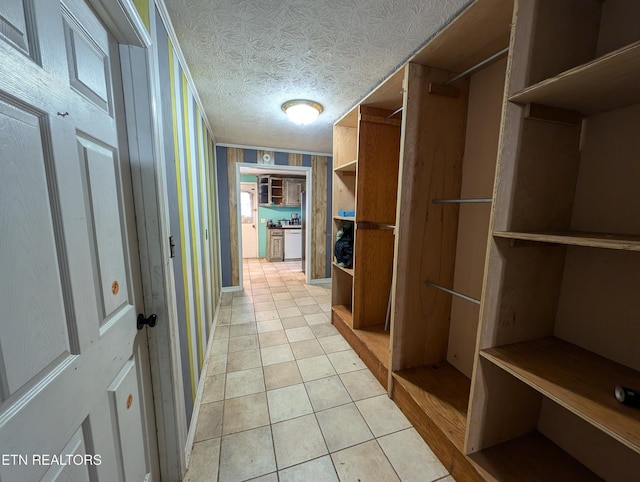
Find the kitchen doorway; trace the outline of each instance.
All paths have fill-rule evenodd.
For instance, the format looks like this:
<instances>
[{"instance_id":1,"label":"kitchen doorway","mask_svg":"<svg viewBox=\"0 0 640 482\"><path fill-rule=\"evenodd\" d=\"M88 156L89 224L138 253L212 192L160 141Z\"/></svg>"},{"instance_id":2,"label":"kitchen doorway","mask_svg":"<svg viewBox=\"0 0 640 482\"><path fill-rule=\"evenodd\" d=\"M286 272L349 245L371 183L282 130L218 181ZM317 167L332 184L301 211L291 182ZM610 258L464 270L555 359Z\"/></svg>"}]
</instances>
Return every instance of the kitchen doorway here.
<instances>
[{"instance_id":1,"label":"kitchen doorway","mask_svg":"<svg viewBox=\"0 0 640 482\"><path fill-rule=\"evenodd\" d=\"M290 176L304 176L303 190L305 202L300 207L300 215L303 244L302 249L303 260L295 262L305 274L306 283L310 283L311 269L311 257L305 253L311 253L311 204L312 194L311 167L305 166L271 165L264 165L249 163L236 163L236 187L238 208L237 213L237 222L239 237L237 249L237 258L239 262L238 266L243 266L243 260L250 257L245 253L244 240L245 236L252 236L252 233L244 234L248 228L244 227L242 216L242 184L246 183L242 179L243 175L259 176L274 175L285 177ZM262 219L257 208L256 227L257 232L266 227L267 218ZM243 269L239 273L239 286L243 286ZM258 251L256 258L260 257L260 247L261 242L258 234ZM257 188L257 180L255 183L249 182Z\"/></svg>"}]
</instances>

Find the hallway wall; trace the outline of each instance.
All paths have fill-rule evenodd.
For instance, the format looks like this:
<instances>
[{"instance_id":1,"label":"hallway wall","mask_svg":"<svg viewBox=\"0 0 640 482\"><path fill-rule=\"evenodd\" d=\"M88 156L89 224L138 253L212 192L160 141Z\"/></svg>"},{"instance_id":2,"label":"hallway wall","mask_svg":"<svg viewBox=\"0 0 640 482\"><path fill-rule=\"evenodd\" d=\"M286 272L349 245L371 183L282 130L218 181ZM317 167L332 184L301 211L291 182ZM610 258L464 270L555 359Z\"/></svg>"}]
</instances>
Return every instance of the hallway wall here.
<instances>
[{"instance_id":1,"label":"hallway wall","mask_svg":"<svg viewBox=\"0 0 640 482\"><path fill-rule=\"evenodd\" d=\"M163 125L170 226L175 252L173 260L182 374L187 423L190 422L210 331L221 292L221 279L216 173L214 162L213 139L185 73L186 67L181 64L160 16L156 11L156 38L159 55L160 93L159 111Z\"/></svg>"}]
</instances>

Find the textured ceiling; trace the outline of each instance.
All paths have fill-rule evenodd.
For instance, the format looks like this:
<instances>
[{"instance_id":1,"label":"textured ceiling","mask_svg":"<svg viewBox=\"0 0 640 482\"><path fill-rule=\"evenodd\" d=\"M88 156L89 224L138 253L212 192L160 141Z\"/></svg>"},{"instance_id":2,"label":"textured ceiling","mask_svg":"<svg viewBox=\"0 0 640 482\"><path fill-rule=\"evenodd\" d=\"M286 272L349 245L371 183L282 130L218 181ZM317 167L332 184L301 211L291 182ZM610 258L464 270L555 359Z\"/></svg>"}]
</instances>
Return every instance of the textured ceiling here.
<instances>
[{"instance_id":1,"label":"textured ceiling","mask_svg":"<svg viewBox=\"0 0 640 482\"><path fill-rule=\"evenodd\" d=\"M217 142L267 148L329 153L332 149L332 124L400 65L471 0L165 0L165 4ZM283 102L296 98L305 98L319 102L326 108L316 122L307 126L298 126L289 122L280 107Z\"/></svg>"}]
</instances>

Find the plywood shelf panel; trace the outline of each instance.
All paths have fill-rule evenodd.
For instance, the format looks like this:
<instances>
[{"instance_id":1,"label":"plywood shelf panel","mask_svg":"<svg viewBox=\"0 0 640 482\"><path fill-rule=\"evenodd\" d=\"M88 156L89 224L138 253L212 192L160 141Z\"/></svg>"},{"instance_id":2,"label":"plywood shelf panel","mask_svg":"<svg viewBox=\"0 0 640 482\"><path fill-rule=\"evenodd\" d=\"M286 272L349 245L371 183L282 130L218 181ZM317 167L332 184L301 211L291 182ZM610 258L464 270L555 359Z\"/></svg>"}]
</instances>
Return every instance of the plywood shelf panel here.
<instances>
[{"instance_id":1,"label":"plywood shelf panel","mask_svg":"<svg viewBox=\"0 0 640 482\"><path fill-rule=\"evenodd\" d=\"M384 330L384 325L376 325L365 329L355 330L354 331L359 338L366 344L369 349L388 371L389 366L390 346L390 333Z\"/></svg>"},{"instance_id":2,"label":"plywood shelf panel","mask_svg":"<svg viewBox=\"0 0 640 482\"><path fill-rule=\"evenodd\" d=\"M640 102L640 42L636 42L599 58L528 87L510 96L508 100L520 104L535 103L579 112L586 116L608 111Z\"/></svg>"},{"instance_id":3,"label":"plywood shelf panel","mask_svg":"<svg viewBox=\"0 0 640 482\"><path fill-rule=\"evenodd\" d=\"M340 270L344 272L353 277L354 272L353 268L347 268L339 266L337 263L334 262L332 263L335 268Z\"/></svg>"},{"instance_id":4,"label":"plywood shelf panel","mask_svg":"<svg viewBox=\"0 0 640 482\"><path fill-rule=\"evenodd\" d=\"M402 370L393 373L393 378L409 395L429 418L442 430L457 449L463 451L470 387L470 380L448 363L444 361L436 364Z\"/></svg>"},{"instance_id":5,"label":"plywood shelf panel","mask_svg":"<svg viewBox=\"0 0 640 482\"><path fill-rule=\"evenodd\" d=\"M357 166L357 160L353 160L353 161L347 163L341 166L334 168L334 172L338 173L347 174L355 174Z\"/></svg>"},{"instance_id":6,"label":"plywood shelf panel","mask_svg":"<svg viewBox=\"0 0 640 482\"><path fill-rule=\"evenodd\" d=\"M343 305L337 305L332 307L333 312L344 322L350 327L352 326L352 313L350 307Z\"/></svg>"},{"instance_id":7,"label":"plywood shelf panel","mask_svg":"<svg viewBox=\"0 0 640 482\"><path fill-rule=\"evenodd\" d=\"M568 231L564 232L517 232L495 231L492 235L502 238L547 243L579 246L630 251L640 251L640 236L602 233L572 232Z\"/></svg>"},{"instance_id":8,"label":"plywood shelf panel","mask_svg":"<svg viewBox=\"0 0 640 482\"><path fill-rule=\"evenodd\" d=\"M544 395L601 430L636 452L640 454L640 410L620 404L614 397L614 389L616 385L640 387L640 373L556 338L546 338L481 350L480 355L519 379Z\"/></svg>"},{"instance_id":9,"label":"plywood shelf panel","mask_svg":"<svg viewBox=\"0 0 640 482\"><path fill-rule=\"evenodd\" d=\"M520 437L471 455L470 459L479 467L479 471L486 480L502 481L506 480L529 481L556 481L560 480L575 481L598 481L602 480L548 439L538 432L534 432Z\"/></svg>"}]
</instances>

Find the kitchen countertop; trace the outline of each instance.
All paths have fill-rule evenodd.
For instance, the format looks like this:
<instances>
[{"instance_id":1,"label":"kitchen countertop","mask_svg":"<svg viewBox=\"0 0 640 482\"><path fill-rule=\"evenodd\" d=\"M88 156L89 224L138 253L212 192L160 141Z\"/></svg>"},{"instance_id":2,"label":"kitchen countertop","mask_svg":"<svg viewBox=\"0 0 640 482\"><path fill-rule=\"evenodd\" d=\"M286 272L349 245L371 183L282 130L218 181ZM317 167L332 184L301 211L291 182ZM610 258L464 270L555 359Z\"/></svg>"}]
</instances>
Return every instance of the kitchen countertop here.
<instances>
[{"instance_id":1,"label":"kitchen countertop","mask_svg":"<svg viewBox=\"0 0 640 482\"><path fill-rule=\"evenodd\" d=\"M282 226L273 226L267 228L269 229L301 229L302 226L300 225L284 225Z\"/></svg>"}]
</instances>

